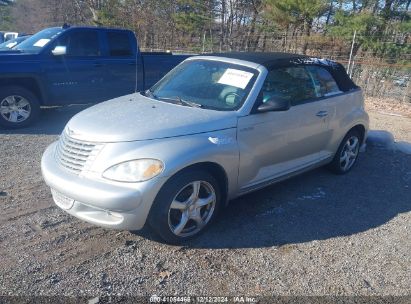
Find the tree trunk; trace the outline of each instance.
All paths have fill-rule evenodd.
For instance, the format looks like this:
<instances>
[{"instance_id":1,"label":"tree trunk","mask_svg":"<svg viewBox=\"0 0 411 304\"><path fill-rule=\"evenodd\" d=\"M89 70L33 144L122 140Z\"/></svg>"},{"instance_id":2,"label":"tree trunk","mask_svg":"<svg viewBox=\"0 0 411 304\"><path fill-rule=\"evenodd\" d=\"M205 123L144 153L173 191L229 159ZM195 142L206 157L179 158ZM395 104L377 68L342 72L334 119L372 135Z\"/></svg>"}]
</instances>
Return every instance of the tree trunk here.
<instances>
[{"instance_id":1,"label":"tree trunk","mask_svg":"<svg viewBox=\"0 0 411 304\"><path fill-rule=\"evenodd\" d=\"M388 21L388 19L389 19L391 15L391 11L392 5L394 1L395 0L385 0L385 4L382 12L383 18L386 20L384 21Z\"/></svg>"},{"instance_id":2,"label":"tree trunk","mask_svg":"<svg viewBox=\"0 0 411 304\"><path fill-rule=\"evenodd\" d=\"M328 25L330 21L333 9L334 0L330 0L330 2L329 9L327 14L326 25Z\"/></svg>"},{"instance_id":3,"label":"tree trunk","mask_svg":"<svg viewBox=\"0 0 411 304\"><path fill-rule=\"evenodd\" d=\"M251 40L254 38L250 38L255 32L256 22L258 14L258 9L254 2L253 7L253 12L251 22L249 28L249 30L247 34L245 48L247 52L251 46ZM254 46L253 50L255 50L256 47Z\"/></svg>"},{"instance_id":4,"label":"tree trunk","mask_svg":"<svg viewBox=\"0 0 411 304\"><path fill-rule=\"evenodd\" d=\"M305 37L304 38L304 42L302 50L303 55L304 54L306 54L308 47L308 37L310 36L313 20L311 19L306 19L304 23L304 30L303 32Z\"/></svg>"},{"instance_id":5,"label":"tree trunk","mask_svg":"<svg viewBox=\"0 0 411 304\"><path fill-rule=\"evenodd\" d=\"M220 22L221 20L220 27L220 43L219 48L220 52L222 52L223 44L224 44L225 30L225 21L226 5L225 0L221 0L221 9Z\"/></svg>"}]
</instances>

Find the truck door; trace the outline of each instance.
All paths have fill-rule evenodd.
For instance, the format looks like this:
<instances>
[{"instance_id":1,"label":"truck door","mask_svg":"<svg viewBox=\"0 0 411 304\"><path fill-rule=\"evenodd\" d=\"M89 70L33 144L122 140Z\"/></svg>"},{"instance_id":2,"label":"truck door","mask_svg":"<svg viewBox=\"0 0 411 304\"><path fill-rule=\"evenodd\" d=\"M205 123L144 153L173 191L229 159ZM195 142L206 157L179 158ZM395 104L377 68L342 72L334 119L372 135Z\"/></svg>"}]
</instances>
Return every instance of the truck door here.
<instances>
[{"instance_id":1,"label":"truck door","mask_svg":"<svg viewBox=\"0 0 411 304\"><path fill-rule=\"evenodd\" d=\"M52 104L83 103L96 102L104 100L105 90L105 70L102 62L101 49L101 38L98 30L88 29L75 29L69 31L56 40L51 47L52 50L57 46L61 46L66 48L66 55L54 55L50 52L47 56L47 61L44 68L44 74L50 95Z\"/></svg>"},{"instance_id":2,"label":"truck door","mask_svg":"<svg viewBox=\"0 0 411 304\"><path fill-rule=\"evenodd\" d=\"M132 93L136 90L137 63L136 56L137 48L133 32L121 30L110 30L105 32L104 39L106 41L103 59L106 71L105 78L108 85L106 87L106 94L107 98L112 98ZM141 74L144 72L139 70L138 72ZM142 81L144 77L138 77Z\"/></svg>"},{"instance_id":3,"label":"truck door","mask_svg":"<svg viewBox=\"0 0 411 304\"><path fill-rule=\"evenodd\" d=\"M144 52L141 53L144 64L145 89L149 89L155 84L177 65L184 60L190 56L182 55L173 55L170 53L157 53Z\"/></svg>"}]
</instances>

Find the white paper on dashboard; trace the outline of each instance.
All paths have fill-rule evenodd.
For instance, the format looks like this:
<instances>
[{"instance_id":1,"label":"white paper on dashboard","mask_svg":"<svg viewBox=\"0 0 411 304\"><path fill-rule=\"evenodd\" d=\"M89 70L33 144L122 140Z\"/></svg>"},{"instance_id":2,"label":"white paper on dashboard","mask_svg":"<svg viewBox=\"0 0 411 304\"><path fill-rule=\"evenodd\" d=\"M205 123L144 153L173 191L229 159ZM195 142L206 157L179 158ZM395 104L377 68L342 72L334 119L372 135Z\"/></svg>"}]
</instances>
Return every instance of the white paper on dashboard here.
<instances>
[{"instance_id":1,"label":"white paper on dashboard","mask_svg":"<svg viewBox=\"0 0 411 304\"><path fill-rule=\"evenodd\" d=\"M246 87L253 76L253 73L235 69L230 69L229 67L224 73L219 80L218 83L237 87L243 89Z\"/></svg>"},{"instance_id":2,"label":"white paper on dashboard","mask_svg":"<svg viewBox=\"0 0 411 304\"><path fill-rule=\"evenodd\" d=\"M51 39L39 39L35 44L34 42L33 46L40 47L42 47L46 45L50 40Z\"/></svg>"}]
</instances>

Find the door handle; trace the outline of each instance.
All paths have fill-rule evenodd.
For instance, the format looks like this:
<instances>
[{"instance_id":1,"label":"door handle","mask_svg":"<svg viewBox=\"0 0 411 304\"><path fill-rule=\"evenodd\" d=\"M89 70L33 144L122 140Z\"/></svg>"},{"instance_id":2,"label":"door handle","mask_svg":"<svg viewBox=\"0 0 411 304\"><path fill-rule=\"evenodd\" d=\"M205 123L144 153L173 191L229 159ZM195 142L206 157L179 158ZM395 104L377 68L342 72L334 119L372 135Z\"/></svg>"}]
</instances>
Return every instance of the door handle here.
<instances>
[{"instance_id":1,"label":"door handle","mask_svg":"<svg viewBox=\"0 0 411 304\"><path fill-rule=\"evenodd\" d=\"M328 115L328 112L326 111L320 111L316 113L316 116L320 117L324 117Z\"/></svg>"}]
</instances>

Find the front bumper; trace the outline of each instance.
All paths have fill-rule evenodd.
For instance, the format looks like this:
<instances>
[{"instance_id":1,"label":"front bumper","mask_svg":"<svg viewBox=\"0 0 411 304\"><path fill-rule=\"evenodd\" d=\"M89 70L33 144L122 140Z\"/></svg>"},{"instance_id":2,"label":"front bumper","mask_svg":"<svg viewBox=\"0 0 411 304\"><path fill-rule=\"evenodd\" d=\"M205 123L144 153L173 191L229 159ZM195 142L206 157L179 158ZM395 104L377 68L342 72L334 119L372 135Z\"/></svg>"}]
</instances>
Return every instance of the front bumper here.
<instances>
[{"instance_id":1,"label":"front bumper","mask_svg":"<svg viewBox=\"0 0 411 304\"><path fill-rule=\"evenodd\" d=\"M56 143L52 143L46 150L43 155L41 163L41 168L44 180L49 187L54 190L53 198L58 206L70 214L78 218L99 226L124 230L140 230L144 225L153 202L158 192L165 181L165 178L155 178L146 182L138 183L122 183L109 181L102 178L98 175L89 174L85 176L77 175L70 172L61 167L57 162L55 158L55 151ZM56 200L58 196L73 200L71 204L61 204Z\"/></svg>"}]
</instances>

